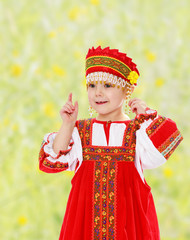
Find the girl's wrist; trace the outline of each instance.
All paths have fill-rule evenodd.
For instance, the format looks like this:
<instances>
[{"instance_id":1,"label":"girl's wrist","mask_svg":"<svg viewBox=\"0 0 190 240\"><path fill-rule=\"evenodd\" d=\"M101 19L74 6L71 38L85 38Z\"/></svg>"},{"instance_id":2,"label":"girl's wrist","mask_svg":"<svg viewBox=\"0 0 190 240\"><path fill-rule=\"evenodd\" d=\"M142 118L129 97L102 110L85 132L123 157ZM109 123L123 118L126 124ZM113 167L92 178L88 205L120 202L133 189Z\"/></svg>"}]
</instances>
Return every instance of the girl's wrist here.
<instances>
[{"instance_id":1,"label":"girl's wrist","mask_svg":"<svg viewBox=\"0 0 190 240\"><path fill-rule=\"evenodd\" d=\"M62 123L61 128L73 128L75 125L76 121L72 121L62 120Z\"/></svg>"},{"instance_id":2,"label":"girl's wrist","mask_svg":"<svg viewBox=\"0 0 190 240\"><path fill-rule=\"evenodd\" d=\"M68 123L62 122L62 124L60 128L58 133L62 135L64 133L65 136L65 133L70 135L72 133L75 126L76 125L72 123Z\"/></svg>"}]
</instances>

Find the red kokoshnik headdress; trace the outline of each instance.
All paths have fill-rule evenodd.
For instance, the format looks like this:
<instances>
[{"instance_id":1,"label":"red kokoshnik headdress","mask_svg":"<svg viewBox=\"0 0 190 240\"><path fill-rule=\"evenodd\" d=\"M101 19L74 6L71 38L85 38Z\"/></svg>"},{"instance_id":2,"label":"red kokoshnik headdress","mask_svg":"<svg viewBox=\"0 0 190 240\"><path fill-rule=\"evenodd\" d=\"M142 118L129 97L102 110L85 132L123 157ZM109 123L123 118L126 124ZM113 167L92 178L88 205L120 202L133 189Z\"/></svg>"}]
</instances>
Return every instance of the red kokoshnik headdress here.
<instances>
[{"instance_id":1,"label":"red kokoshnik headdress","mask_svg":"<svg viewBox=\"0 0 190 240\"><path fill-rule=\"evenodd\" d=\"M103 49L100 46L95 49L93 46L88 52L86 56L86 75L87 83L93 81L102 80L102 81L106 78L107 78L113 83L121 85L123 87L125 87L125 85L137 85L137 80L139 76L139 72L137 68L136 69L136 64L132 62L132 59L130 58L124 53L119 52L117 49L111 49L107 47Z\"/></svg>"}]
</instances>

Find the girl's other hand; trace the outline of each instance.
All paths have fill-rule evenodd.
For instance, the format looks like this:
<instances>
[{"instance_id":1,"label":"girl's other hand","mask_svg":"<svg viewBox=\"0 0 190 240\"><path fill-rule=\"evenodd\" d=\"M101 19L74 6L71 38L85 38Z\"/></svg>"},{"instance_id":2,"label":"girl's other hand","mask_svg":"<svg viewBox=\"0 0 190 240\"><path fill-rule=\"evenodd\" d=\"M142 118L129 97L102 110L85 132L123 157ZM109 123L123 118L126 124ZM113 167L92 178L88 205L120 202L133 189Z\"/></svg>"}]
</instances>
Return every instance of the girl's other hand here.
<instances>
[{"instance_id":1,"label":"girl's other hand","mask_svg":"<svg viewBox=\"0 0 190 240\"><path fill-rule=\"evenodd\" d=\"M60 111L60 115L63 121L64 122L68 124L69 123L73 123L74 125L77 119L78 113L78 104L77 100L73 106L72 99L72 93L70 93L68 97L68 99L64 106L62 107Z\"/></svg>"},{"instance_id":2,"label":"girl's other hand","mask_svg":"<svg viewBox=\"0 0 190 240\"><path fill-rule=\"evenodd\" d=\"M136 98L134 98L130 100L128 104L132 111L133 112L137 115L140 114L145 114L146 112L146 110L147 106L145 102L140 99Z\"/></svg>"}]
</instances>

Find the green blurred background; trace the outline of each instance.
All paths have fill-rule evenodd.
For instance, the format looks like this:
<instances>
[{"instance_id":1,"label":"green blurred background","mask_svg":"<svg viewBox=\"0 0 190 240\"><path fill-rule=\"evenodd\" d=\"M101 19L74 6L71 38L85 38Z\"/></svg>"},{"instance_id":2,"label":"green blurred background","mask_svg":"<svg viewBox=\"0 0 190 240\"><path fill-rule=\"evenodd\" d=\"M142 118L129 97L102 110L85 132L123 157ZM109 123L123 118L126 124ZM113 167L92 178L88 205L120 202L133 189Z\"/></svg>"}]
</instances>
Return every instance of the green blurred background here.
<instances>
[{"instance_id":1,"label":"green blurred background","mask_svg":"<svg viewBox=\"0 0 190 240\"><path fill-rule=\"evenodd\" d=\"M152 109L157 109L159 114L166 116L176 121L184 139L180 146L165 165L156 169L145 171L147 181L152 188L159 219L162 240L190 240L190 207L189 192L190 173L189 150L188 146L190 142L189 136L190 130L189 124L190 86L189 77L190 47L189 43L190 35L189 27L190 19L189 11L190 7L190 0L127 0L85 0L81 1L73 0L69 1L61 0L1 0L0 5L0 96L0 130L1 134L0 147L0 240L57 240L58 238L71 185L72 172L65 172L57 174L48 174L38 171L38 155L43 136L49 132L57 131L62 123L58 112L68 97L68 93L72 91L74 99L79 101L79 118L88 118L88 105L85 84L85 56L89 48L98 46L116 48L128 54L137 63L141 76L133 97L142 98Z\"/></svg>"}]
</instances>

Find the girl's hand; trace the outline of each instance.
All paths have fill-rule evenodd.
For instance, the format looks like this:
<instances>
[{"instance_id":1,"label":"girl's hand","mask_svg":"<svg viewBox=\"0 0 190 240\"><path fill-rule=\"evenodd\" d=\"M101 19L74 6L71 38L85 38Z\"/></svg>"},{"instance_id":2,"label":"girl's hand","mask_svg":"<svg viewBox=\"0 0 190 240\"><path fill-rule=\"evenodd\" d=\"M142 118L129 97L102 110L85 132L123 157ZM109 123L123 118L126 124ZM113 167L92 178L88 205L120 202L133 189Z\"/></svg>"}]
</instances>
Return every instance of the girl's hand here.
<instances>
[{"instance_id":1,"label":"girl's hand","mask_svg":"<svg viewBox=\"0 0 190 240\"><path fill-rule=\"evenodd\" d=\"M145 102L140 99L136 98L132 99L131 99L128 104L132 111L133 112L137 115L140 114L145 114L146 112L146 110L147 106Z\"/></svg>"},{"instance_id":2,"label":"girl's hand","mask_svg":"<svg viewBox=\"0 0 190 240\"><path fill-rule=\"evenodd\" d=\"M64 123L65 122L67 124L71 123L71 124L75 125L76 119L77 121L78 111L78 104L77 100L73 106L72 101L72 93L70 93L68 97L68 101L66 103L62 108L60 111L60 115Z\"/></svg>"}]
</instances>

